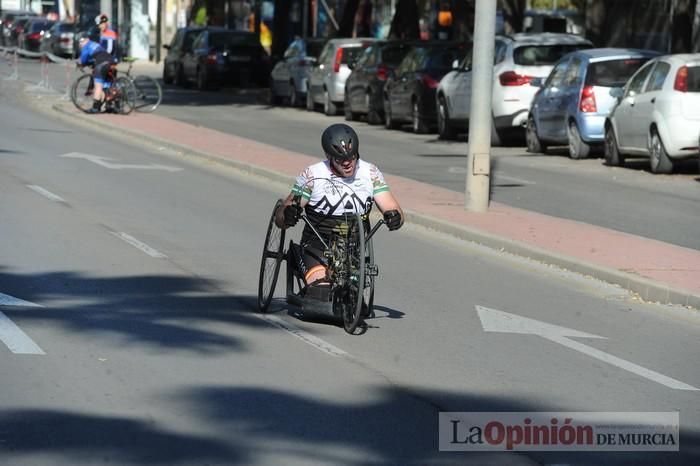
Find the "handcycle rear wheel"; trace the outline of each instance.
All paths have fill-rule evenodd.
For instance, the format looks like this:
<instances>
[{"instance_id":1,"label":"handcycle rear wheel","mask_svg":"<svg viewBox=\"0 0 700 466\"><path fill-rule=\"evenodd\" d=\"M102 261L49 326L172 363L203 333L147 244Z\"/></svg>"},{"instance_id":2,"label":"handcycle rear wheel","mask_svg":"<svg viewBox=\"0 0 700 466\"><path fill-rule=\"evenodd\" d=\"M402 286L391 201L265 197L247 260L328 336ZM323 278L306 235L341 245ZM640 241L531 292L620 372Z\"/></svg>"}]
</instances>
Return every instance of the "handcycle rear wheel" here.
<instances>
[{"instance_id":1,"label":"handcycle rear wheel","mask_svg":"<svg viewBox=\"0 0 700 466\"><path fill-rule=\"evenodd\" d=\"M333 304L334 314L342 316L345 331L353 335L362 321L362 308L365 285L365 233L361 216L356 214L356 221L352 223L348 235L348 242L354 246L348 248L343 267L347 275L347 280L341 286L334 290Z\"/></svg>"},{"instance_id":2,"label":"handcycle rear wheel","mask_svg":"<svg viewBox=\"0 0 700 466\"><path fill-rule=\"evenodd\" d=\"M93 94L94 84L92 76L89 74L84 74L77 79L73 84L71 88L71 99L75 106L81 111L86 112L92 108L93 104Z\"/></svg>"},{"instance_id":3,"label":"handcycle rear wheel","mask_svg":"<svg viewBox=\"0 0 700 466\"><path fill-rule=\"evenodd\" d=\"M259 279L258 294L258 308L260 312L266 312L270 304L273 297L280 269L281 263L285 255L283 250L285 237L285 230L279 228L275 223L276 214L278 210L283 204L282 200L278 200L272 212L267 229L261 262Z\"/></svg>"}]
</instances>

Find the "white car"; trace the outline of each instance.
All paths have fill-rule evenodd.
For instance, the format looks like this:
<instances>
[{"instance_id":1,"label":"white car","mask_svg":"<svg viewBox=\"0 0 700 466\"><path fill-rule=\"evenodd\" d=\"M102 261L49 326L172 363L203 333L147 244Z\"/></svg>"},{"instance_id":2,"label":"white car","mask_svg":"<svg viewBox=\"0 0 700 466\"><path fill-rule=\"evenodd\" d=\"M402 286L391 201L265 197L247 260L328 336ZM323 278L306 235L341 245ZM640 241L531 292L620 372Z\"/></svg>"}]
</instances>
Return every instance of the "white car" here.
<instances>
[{"instance_id":1,"label":"white car","mask_svg":"<svg viewBox=\"0 0 700 466\"><path fill-rule=\"evenodd\" d=\"M497 36L494 51L494 60L492 102L493 119L492 128L492 145L499 145L512 133L524 133L530 105L538 89L530 84L533 78L547 78L554 64L564 55L575 50L594 47L590 41L578 35L559 33L520 33L509 36ZM471 102L472 75L470 54L459 67L443 77L438 87L436 98L439 134L442 139L449 139L455 137L457 132L467 132Z\"/></svg>"},{"instance_id":2,"label":"white car","mask_svg":"<svg viewBox=\"0 0 700 466\"><path fill-rule=\"evenodd\" d=\"M317 61L308 71L308 87L306 95L306 109L313 111L318 105L322 105L325 115L336 115L344 102L345 83L352 70L347 65L356 61L367 46L376 40L372 38L338 38L329 40L322 50Z\"/></svg>"},{"instance_id":3,"label":"white car","mask_svg":"<svg viewBox=\"0 0 700 466\"><path fill-rule=\"evenodd\" d=\"M700 53L664 55L651 60L638 70L627 82L624 88L611 89L611 94L621 100L605 121L605 160L608 165L617 166L624 165L626 155L650 157L651 172L656 173L672 173L675 160L698 157L698 136L700 132Z\"/></svg>"}]
</instances>

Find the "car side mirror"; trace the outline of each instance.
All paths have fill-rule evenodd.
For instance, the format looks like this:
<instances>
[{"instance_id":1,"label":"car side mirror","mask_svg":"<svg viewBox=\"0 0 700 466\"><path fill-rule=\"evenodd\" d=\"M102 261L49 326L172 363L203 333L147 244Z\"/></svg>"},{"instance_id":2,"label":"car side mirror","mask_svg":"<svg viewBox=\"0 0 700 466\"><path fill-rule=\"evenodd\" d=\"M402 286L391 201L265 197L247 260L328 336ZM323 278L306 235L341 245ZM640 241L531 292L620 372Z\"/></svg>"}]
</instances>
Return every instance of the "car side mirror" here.
<instances>
[{"instance_id":1,"label":"car side mirror","mask_svg":"<svg viewBox=\"0 0 700 466\"><path fill-rule=\"evenodd\" d=\"M538 77L536 77L530 80L530 85L536 87L540 88L543 86L544 82L544 78Z\"/></svg>"},{"instance_id":2,"label":"car side mirror","mask_svg":"<svg viewBox=\"0 0 700 466\"><path fill-rule=\"evenodd\" d=\"M356 62L352 61L353 62L349 62L347 65L350 70L354 70L355 66L356 66Z\"/></svg>"},{"instance_id":3,"label":"car side mirror","mask_svg":"<svg viewBox=\"0 0 700 466\"><path fill-rule=\"evenodd\" d=\"M624 93L624 92L623 88L618 87L614 87L609 90L609 94L614 98L618 100L619 100L623 97Z\"/></svg>"},{"instance_id":4,"label":"car side mirror","mask_svg":"<svg viewBox=\"0 0 700 466\"><path fill-rule=\"evenodd\" d=\"M171 46L168 44L164 44L163 47L164 49L169 50L170 50Z\"/></svg>"}]
</instances>

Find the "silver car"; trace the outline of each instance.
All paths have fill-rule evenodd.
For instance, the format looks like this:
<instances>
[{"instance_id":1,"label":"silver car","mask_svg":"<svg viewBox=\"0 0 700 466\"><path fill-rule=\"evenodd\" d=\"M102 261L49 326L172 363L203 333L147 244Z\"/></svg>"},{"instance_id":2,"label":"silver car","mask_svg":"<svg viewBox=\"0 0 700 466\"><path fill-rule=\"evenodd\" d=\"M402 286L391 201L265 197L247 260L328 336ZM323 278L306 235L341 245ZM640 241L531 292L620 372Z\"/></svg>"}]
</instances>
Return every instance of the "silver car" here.
<instances>
[{"instance_id":1,"label":"silver car","mask_svg":"<svg viewBox=\"0 0 700 466\"><path fill-rule=\"evenodd\" d=\"M315 110L317 105L323 105L325 115L336 115L344 100L345 83L352 70L347 65L358 59L363 50L371 43L376 41L372 38L344 38L329 40L324 47L316 63L309 69L308 80L308 90L306 100L306 110Z\"/></svg>"},{"instance_id":2,"label":"silver car","mask_svg":"<svg viewBox=\"0 0 700 466\"><path fill-rule=\"evenodd\" d=\"M306 97L308 69L316 62L327 39L310 39L297 38L289 45L284 54L283 59L276 63L270 75L270 104L280 104L285 98L291 107L300 106Z\"/></svg>"}]
</instances>

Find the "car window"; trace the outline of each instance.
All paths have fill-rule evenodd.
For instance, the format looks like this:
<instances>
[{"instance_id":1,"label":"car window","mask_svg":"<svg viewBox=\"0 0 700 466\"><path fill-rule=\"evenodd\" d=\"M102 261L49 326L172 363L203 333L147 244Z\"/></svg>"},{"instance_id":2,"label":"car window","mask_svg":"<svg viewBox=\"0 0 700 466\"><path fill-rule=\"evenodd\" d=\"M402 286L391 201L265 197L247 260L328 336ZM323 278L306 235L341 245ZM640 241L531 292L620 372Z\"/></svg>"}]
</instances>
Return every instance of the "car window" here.
<instances>
[{"instance_id":1,"label":"car window","mask_svg":"<svg viewBox=\"0 0 700 466\"><path fill-rule=\"evenodd\" d=\"M371 61L375 51L374 47L370 46L359 56L354 67L358 68L370 65Z\"/></svg>"},{"instance_id":2,"label":"car window","mask_svg":"<svg viewBox=\"0 0 700 466\"><path fill-rule=\"evenodd\" d=\"M223 32L211 32L208 41L210 47L217 49L234 46L246 46L257 45L257 41L254 34L242 34Z\"/></svg>"},{"instance_id":3,"label":"car window","mask_svg":"<svg viewBox=\"0 0 700 466\"><path fill-rule=\"evenodd\" d=\"M67 23L69 24L60 24L58 30L60 30L62 32L74 32L75 28L74 24Z\"/></svg>"},{"instance_id":4,"label":"car window","mask_svg":"<svg viewBox=\"0 0 700 466\"><path fill-rule=\"evenodd\" d=\"M507 49L507 45L505 42L501 41L496 41L495 45L494 56L494 64L497 64L503 61L505 58L506 53Z\"/></svg>"},{"instance_id":5,"label":"car window","mask_svg":"<svg viewBox=\"0 0 700 466\"><path fill-rule=\"evenodd\" d=\"M343 51L341 59L341 63L346 64L351 63L357 60L362 53L366 50L360 46L356 46L352 47L344 46Z\"/></svg>"},{"instance_id":6,"label":"car window","mask_svg":"<svg viewBox=\"0 0 700 466\"><path fill-rule=\"evenodd\" d=\"M575 85L580 83L581 79L582 60L579 56L574 56L570 60L565 73L563 80L563 84L567 86Z\"/></svg>"},{"instance_id":7,"label":"car window","mask_svg":"<svg viewBox=\"0 0 700 466\"><path fill-rule=\"evenodd\" d=\"M170 45L171 49L176 47L177 45L178 44L182 42L182 39L184 35L184 30L179 30L173 38Z\"/></svg>"},{"instance_id":8,"label":"car window","mask_svg":"<svg viewBox=\"0 0 700 466\"><path fill-rule=\"evenodd\" d=\"M325 45L324 42L319 41L316 41L312 42L307 42L306 47L306 56L313 57L318 57L324 45Z\"/></svg>"},{"instance_id":9,"label":"car window","mask_svg":"<svg viewBox=\"0 0 700 466\"><path fill-rule=\"evenodd\" d=\"M284 58L286 59L295 57L299 55L300 51L298 42L293 42L287 49L284 54Z\"/></svg>"},{"instance_id":10,"label":"car window","mask_svg":"<svg viewBox=\"0 0 700 466\"><path fill-rule=\"evenodd\" d=\"M454 61L463 57L463 55L458 49L452 48L435 48L430 50L427 57L428 61L425 67L426 69L437 70L450 70Z\"/></svg>"},{"instance_id":11,"label":"car window","mask_svg":"<svg viewBox=\"0 0 700 466\"><path fill-rule=\"evenodd\" d=\"M205 41L206 36L206 32L203 32L197 36L192 45L192 48L195 49L203 48Z\"/></svg>"},{"instance_id":12,"label":"car window","mask_svg":"<svg viewBox=\"0 0 700 466\"><path fill-rule=\"evenodd\" d=\"M41 21L39 22L32 22L30 28L30 32L38 32L40 31L49 29L54 23L50 21Z\"/></svg>"},{"instance_id":13,"label":"car window","mask_svg":"<svg viewBox=\"0 0 700 466\"><path fill-rule=\"evenodd\" d=\"M409 48L405 46L392 46L390 47L384 47L381 51L381 62L389 66L397 66L401 61L405 57L409 50Z\"/></svg>"},{"instance_id":14,"label":"car window","mask_svg":"<svg viewBox=\"0 0 700 466\"><path fill-rule=\"evenodd\" d=\"M609 87L623 87L627 81L648 59L644 58L631 58L625 59L608 60L599 62L591 63L588 68L586 76L586 85Z\"/></svg>"},{"instance_id":15,"label":"car window","mask_svg":"<svg viewBox=\"0 0 700 466\"><path fill-rule=\"evenodd\" d=\"M688 66L688 78L687 85L688 85L687 92L700 92L700 66Z\"/></svg>"},{"instance_id":16,"label":"car window","mask_svg":"<svg viewBox=\"0 0 700 466\"><path fill-rule=\"evenodd\" d=\"M406 56L399 66L397 70L397 75L403 74L409 72L409 70L413 69L415 65L416 49L412 49Z\"/></svg>"},{"instance_id":17,"label":"car window","mask_svg":"<svg viewBox=\"0 0 700 466\"><path fill-rule=\"evenodd\" d=\"M661 90L668 74L670 69L670 65L665 62L659 61L655 66L650 76L645 92Z\"/></svg>"},{"instance_id":18,"label":"car window","mask_svg":"<svg viewBox=\"0 0 700 466\"><path fill-rule=\"evenodd\" d=\"M641 93L646 79L649 75L653 67L648 64L641 68L631 79L625 92L625 97L632 96L636 95Z\"/></svg>"},{"instance_id":19,"label":"car window","mask_svg":"<svg viewBox=\"0 0 700 466\"><path fill-rule=\"evenodd\" d=\"M561 86L566 75L569 60L565 60L557 64L553 69L544 85L545 88L550 88L557 87Z\"/></svg>"},{"instance_id":20,"label":"car window","mask_svg":"<svg viewBox=\"0 0 700 466\"><path fill-rule=\"evenodd\" d=\"M331 55L331 51L334 47L330 44L327 44L323 49L318 60L319 63L327 63L329 60L329 56Z\"/></svg>"},{"instance_id":21,"label":"car window","mask_svg":"<svg viewBox=\"0 0 700 466\"><path fill-rule=\"evenodd\" d=\"M540 66L551 65L555 63L562 57L568 53L591 47L584 44L557 44L555 45L523 45L515 48L513 52L514 64L524 66Z\"/></svg>"}]
</instances>

